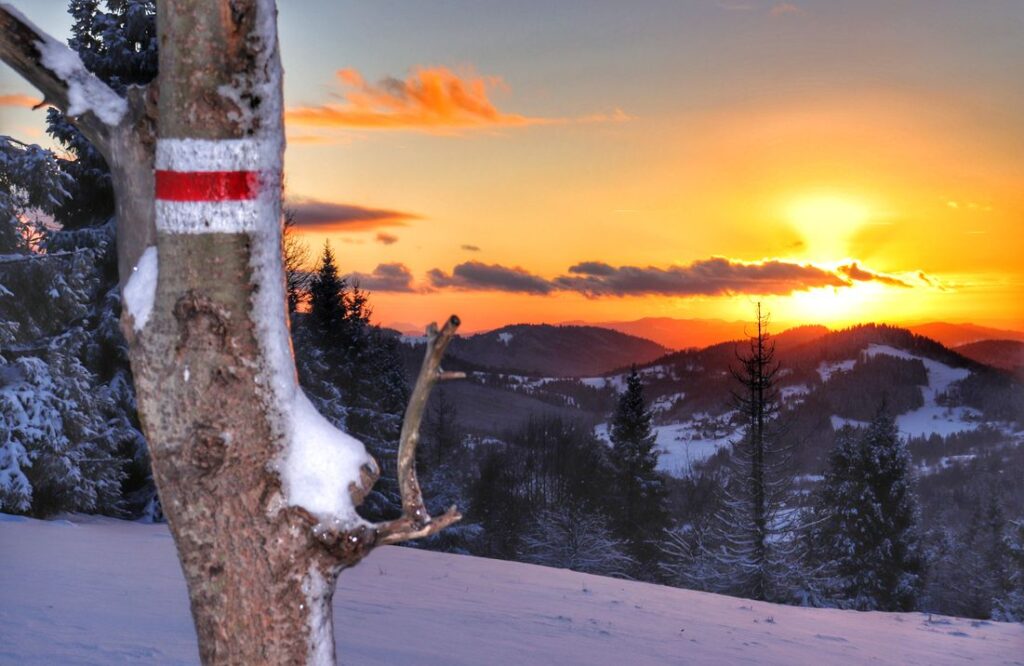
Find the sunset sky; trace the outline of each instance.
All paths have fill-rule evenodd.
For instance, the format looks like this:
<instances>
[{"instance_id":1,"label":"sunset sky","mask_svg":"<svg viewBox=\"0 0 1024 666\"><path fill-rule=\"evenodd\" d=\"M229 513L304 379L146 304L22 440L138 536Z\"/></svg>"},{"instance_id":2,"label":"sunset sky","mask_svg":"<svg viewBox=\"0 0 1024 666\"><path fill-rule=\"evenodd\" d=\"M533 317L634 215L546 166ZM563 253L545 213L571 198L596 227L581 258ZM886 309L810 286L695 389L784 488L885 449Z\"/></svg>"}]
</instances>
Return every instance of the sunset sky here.
<instances>
[{"instance_id":1,"label":"sunset sky","mask_svg":"<svg viewBox=\"0 0 1024 666\"><path fill-rule=\"evenodd\" d=\"M473 331L518 322L602 321L657 317L748 319L753 301L763 299L777 320L793 323L964 321L1024 329L1024 1L839 2L731 0L389 1L284 0L279 3L281 44L286 72L288 199L314 252L329 238L344 270L360 273L382 324L421 324L456 311ZM6 67L0 69L0 125L7 134L42 142L44 112L25 108L39 96ZM46 29L66 36L69 24L63 0L14 0L12 4Z\"/></svg>"}]
</instances>

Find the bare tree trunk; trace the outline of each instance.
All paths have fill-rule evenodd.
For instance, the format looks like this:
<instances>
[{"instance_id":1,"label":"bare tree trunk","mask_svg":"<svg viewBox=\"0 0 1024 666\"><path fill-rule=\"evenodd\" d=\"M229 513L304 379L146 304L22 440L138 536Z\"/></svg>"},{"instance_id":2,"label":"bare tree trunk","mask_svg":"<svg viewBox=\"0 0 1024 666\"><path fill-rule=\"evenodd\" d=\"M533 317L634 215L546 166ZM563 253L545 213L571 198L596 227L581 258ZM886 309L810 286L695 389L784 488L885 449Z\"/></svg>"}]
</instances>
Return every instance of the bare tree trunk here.
<instances>
[{"instance_id":1,"label":"bare tree trunk","mask_svg":"<svg viewBox=\"0 0 1024 666\"><path fill-rule=\"evenodd\" d=\"M332 598L337 576L376 546L429 535L460 519L455 507L434 521L426 511L413 466L419 427L429 391L437 381L458 376L440 370L440 359L459 322L453 316L442 330L431 327L426 357L403 424L398 463L404 517L381 525L366 524L353 511L377 478L377 467L360 443L334 430L310 408L297 383L289 338L281 254L282 89L274 0L163 0L158 3L159 76L157 89L133 89L124 101L82 67L75 56L8 7L0 5L0 57L43 91L48 102L69 113L111 164L117 200L120 268L125 297L124 329L128 339L140 418L149 443L155 478L184 571L203 664L334 664ZM354 461L333 477L295 454L302 446L308 457L340 452L333 460ZM90 102L71 111L70 99Z\"/></svg>"}]
</instances>

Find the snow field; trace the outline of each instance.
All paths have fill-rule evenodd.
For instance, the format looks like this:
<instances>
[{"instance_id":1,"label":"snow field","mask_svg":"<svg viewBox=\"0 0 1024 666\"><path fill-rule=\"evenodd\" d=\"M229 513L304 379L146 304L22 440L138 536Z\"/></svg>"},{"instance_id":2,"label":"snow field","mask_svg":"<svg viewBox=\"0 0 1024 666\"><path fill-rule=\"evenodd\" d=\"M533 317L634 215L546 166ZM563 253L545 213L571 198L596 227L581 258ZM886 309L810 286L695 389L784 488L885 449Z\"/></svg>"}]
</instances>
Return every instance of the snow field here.
<instances>
[{"instance_id":1,"label":"snow field","mask_svg":"<svg viewBox=\"0 0 1024 666\"><path fill-rule=\"evenodd\" d=\"M964 663L1019 664L1024 660L1024 626L923 615L796 608L521 564L386 546L374 552L362 565L343 573L334 604L339 660L345 664L498 665L811 664L848 665L865 663L939 666ZM166 527L82 516L51 523L0 515L0 590L0 663L21 665L145 663L150 664L198 664L185 586Z\"/></svg>"}]
</instances>

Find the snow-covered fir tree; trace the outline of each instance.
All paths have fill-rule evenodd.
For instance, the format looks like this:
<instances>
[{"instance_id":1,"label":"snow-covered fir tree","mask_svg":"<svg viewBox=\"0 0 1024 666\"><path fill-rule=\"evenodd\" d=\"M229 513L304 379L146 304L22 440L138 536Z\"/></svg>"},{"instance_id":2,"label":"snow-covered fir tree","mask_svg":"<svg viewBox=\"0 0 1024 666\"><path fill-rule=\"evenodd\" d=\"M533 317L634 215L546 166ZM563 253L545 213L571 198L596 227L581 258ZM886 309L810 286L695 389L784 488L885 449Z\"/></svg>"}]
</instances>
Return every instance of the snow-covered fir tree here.
<instances>
[{"instance_id":1,"label":"snow-covered fir tree","mask_svg":"<svg viewBox=\"0 0 1024 666\"><path fill-rule=\"evenodd\" d=\"M1005 518L1001 498L991 491L986 498L973 498L973 507L966 525L959 531L946 524L938 528L940 535L930 534L928 556L928 576L922 600L922 609L946 614L989 619L996 615L999 600L1006 597L1012 589L1012 555L1008 538L1011 525Z\"/></svg>"},{"instance_id":2,"label":"snow-covered fir tree","mask_svg":"<svg viewBox=\"0 0 1024 666\"><path fill-rule=\"evenodd\" d=\"M816 559L826 576L825 593L837 604L864 610L908 611L914 609L923 584L924 562L918 534L918 508L912 485L910 455L884 402L875 417L864 430L846 428L839 433L817 501L812 521L811 540Z\"/></svg>"},{"instance_id":3,"label":"snow-covered fir tree","mask_svg":"<svg viewBox=\"0 0 1024 666\"><path fill-rule=\"evenodd\" d=\"M48 111L49 133L66 149L69 159L58 159L46 151L9 140L2 140L0 174L7 195L14 194L18 237L25 241L14 257L5 246L0 281L6 291L0 301L1 354L10 365L0 381L0 391L6 391L5 440L21 438L22 448L45 416L52 441L40 448L38 439L22 456L0 455L0 466L16 458L29 465L20 478L32 483L30 505L18 509L40 515L56 510L70 510L137 513L147 506L151 515L157 511L143 438L136 419L134 397L124 344L119 327L120 295L117 287L112 195L109 172L101 156L59 112ZM71 45L92 71L120 91L130 84L149 82L156 72L155 3L151 0L111 0L107 2L73 0L68 7L73 19ZM0 202L4 242L10 238L10 206ZM18 412L36 421L14 421ZM41 194L32 200L24 197L37 189ZM80 491L70 492L69 487L80 483ZM56 473L63 481L49 479Z\"/></svg>"},{"instance_id":4,"label":"snow-covered fir tree","mask_svg":"<svg viewBox=\"0 0 1024 666\"><path fill-rule=\"evenodd\" d=\"M658 455L655 436L651 427L651 414L644 399L642 381L635 365L627 377L625 391L621 394L610 428L611 447L609 457L614 476L613 483L616 509L613 515L613 525L616 536L626 545L627 554L636 562L631 572L636 578L652 580L659 576L658 559L661 553L657 545L669 523L666 484L657 469Z\"/></svg>"},{"instance_id":5,"label":"snow-covered fir tree","mask_svg":"<svg viewBox=\"0 0 1024 666\"><path fill-rule=\"evenodd\" d=\"M733 405L745 421L743 436L733 444L719 490L718 509L705 523L686 533L669 534L667 551L681 560L675 567L677 580L688 587L769 601L791 601L801 595L802 580L797 549L789 456L780 419L780 404L776 381L780 368L775 359L774 342L768 331L768 319L758 304L756 330L749 339L747 353L738 354L739 366L732 371L738 389L733 392Z\"/></svg>"}]
</instances>

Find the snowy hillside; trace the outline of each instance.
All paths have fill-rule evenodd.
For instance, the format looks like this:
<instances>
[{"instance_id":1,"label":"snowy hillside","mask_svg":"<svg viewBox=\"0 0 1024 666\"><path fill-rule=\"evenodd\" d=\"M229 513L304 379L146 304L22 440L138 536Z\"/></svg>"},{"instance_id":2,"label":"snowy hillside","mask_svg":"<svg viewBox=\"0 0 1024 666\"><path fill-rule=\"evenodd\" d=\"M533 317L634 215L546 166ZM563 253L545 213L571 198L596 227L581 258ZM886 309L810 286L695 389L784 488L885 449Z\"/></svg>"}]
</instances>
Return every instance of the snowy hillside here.
<instances>
[{"instance_id":1,"label":"snowy hillside","mask_svg":"<svg viewBox=\"0 0 1024 666\"><path fill-rule=\"evenodd\" d=\"M335 604L341 661L350 664L806 664L1024 664L1024 626L913 614L864 613L787 607L513 563L389 547L374 553L368 561L343 575ZM196 664L197 657L186 592L166 527L76 516L70 521L45 522L0 515L0 664Z\"/></svg>"}]
</instances>

